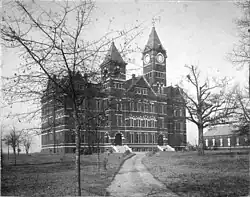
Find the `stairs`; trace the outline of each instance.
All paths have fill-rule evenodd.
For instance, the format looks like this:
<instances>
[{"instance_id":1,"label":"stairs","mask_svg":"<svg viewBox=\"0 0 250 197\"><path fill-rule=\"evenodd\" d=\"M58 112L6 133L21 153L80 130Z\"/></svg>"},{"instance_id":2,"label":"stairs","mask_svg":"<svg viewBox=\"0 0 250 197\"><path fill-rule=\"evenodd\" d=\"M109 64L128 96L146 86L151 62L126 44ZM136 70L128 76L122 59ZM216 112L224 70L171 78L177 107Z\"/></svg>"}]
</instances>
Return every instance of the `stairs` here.
<instances>
[{"instance_id":1,"label":"stairs","mask_svg":"<svg viewBox=\"0 0 250 197\"><path fill-rule=\"evenodd\" d=\"M161 151L175 151L175 149L168 145L164 146L161 146L157 145L158 150Z\"/></svg>"},{"instance_id":2,"label":"stairs","mask_svg":"<svg viewBox=\"0 0 250 197\"><path fill-rule=\"evenodd\" d=\"M128 149L132 154L132 150L129 146L125 145L124 146L127 152Z\"/></svg>"},{"instance_id":3,"label":"stairs","mask_svg":"<svg viewBox=\"0 0 250 197\"><path fill-rule=\"evenodd\" d=\"M120 146L112 146L114 145L111 146L113 151L116 153L125 153L128 149L131 153L132 151L132 149L127 146L128 145Z\"/></svg>"}]
</instances>

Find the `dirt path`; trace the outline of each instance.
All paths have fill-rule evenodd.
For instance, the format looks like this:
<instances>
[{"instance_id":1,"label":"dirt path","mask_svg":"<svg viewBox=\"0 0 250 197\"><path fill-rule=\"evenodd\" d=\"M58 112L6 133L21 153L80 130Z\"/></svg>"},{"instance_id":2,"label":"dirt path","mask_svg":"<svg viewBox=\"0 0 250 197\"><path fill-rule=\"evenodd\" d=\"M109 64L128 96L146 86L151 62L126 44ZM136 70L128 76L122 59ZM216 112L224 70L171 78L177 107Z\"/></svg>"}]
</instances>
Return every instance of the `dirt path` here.
<instances>
[{"instance_id":1,"label":"dirt path","mask_svg":"<svg viewBox=\"0 0 250 197\"><path fill-rule=\"evenodd\" d=\"M111 196L122 197L129 196L137 197L149 196L151 197L156 196L175 197L179 196L177 195L166 189L166 188L162 183L157 180L150 174L142 163L141 161L142 159L145 155L145 153L137 153L137 155L126 161L125 162L108 189L108 192L110 192Z\"/></svg>"}]
</instances>

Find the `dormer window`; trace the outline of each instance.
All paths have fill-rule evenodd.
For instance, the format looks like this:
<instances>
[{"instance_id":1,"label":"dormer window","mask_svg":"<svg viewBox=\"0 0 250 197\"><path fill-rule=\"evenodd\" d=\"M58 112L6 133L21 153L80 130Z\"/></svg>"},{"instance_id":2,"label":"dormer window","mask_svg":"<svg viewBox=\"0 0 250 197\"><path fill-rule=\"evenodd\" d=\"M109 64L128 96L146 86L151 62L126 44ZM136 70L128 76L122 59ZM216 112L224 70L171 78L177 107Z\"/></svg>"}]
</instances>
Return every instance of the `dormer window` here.
<instances>
[{"instance_id":1,"label":"dormer window","mask_svg":"<svg viewBox=\"0 0 250 197\"><path fill-rule=\"evenodd\" d=\"M147 94L147 89L145 88L136 87L136 92L135 90L136 94L140 94L147 95L148 93Z\"/></svg>"},{"instance_id":2,"label":"dormer window","mask_svg":"<svg viewBox=\"0 0 250 197\"><path fill-rule=\"evenodd\" d=\"M114 88L119 89L123 89L123 87L122 83L114 82Z\"/></svg>"}]
</instances>

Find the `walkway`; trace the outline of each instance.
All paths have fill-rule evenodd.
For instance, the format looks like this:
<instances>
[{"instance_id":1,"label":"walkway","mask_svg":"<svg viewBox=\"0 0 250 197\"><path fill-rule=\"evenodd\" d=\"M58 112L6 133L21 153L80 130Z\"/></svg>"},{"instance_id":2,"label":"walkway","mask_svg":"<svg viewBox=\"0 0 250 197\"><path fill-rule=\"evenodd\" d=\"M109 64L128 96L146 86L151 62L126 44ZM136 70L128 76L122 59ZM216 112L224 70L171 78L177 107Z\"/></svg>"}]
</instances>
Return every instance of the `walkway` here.
<instances>
[{"instance_id":1,"label":"walkway","mask_svg":"<svg viewBox=\"0 0 250 197\"><path fill-rule=\"evenodd\" d=\"M166 189L166 188L162 183L158 181L150 174L142 163L141 161L142 159L145 155L145 153L142 153L138 152L135 156L130 159L129 159L125 162L108 189L108 192L110 192L111 196L124 197L126 196L141 197L147 196L152 197L160 196L171 197L175 197L179 196Z\"/></svg>"}]
</instances>

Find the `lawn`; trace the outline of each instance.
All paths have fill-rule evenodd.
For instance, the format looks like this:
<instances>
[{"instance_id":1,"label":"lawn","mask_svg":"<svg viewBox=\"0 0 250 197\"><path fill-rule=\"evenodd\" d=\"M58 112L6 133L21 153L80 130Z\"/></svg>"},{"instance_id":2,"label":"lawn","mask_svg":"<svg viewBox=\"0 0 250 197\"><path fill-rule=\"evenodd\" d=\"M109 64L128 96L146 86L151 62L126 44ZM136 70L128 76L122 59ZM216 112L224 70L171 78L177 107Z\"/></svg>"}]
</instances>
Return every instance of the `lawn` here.
<instances>
[{"instance_id":1,"label":"lawn","mask_svg":"<svg viewBox=\"0 0 250 197\"><path fill-rule=\"evenodd\" d=\"M153 155L149 155L143 159L143 162L148 169L153 175L156 178L165 184L167 188L180 195L180 196L219 197L226 197L247 196L249 193L249 186L250 182L249 177L249 152L241 152L215 151L209 151L203 156L198 156L196 152L160 152Z\"/></svg>"},{"instance_id":2,"label":"lawn","mask_svg":"<svg viewBox=\"0 0 250 197\"><path fill-rule=\"evenodd\" d=\"M74 154L57 155L34 154L30 156L22 155L17 156L17 166L13 166L13 156L11 156L9 163L6 154L4 157L4 165L2 169L1 191L1 195L6 196L71 196L76 195L74 181L75 177L74 164ZM124 160L131 155L125 156L119 153L114 153L109 155L101 154L100 157L100 162L98 166L97 155L81 155L81 168L82 196L99 196L108 195L105 190L110 184L115 174L116 174ZM106 156L108 159L106 170L103 161Z\"/></svg>"}]
</instances>

